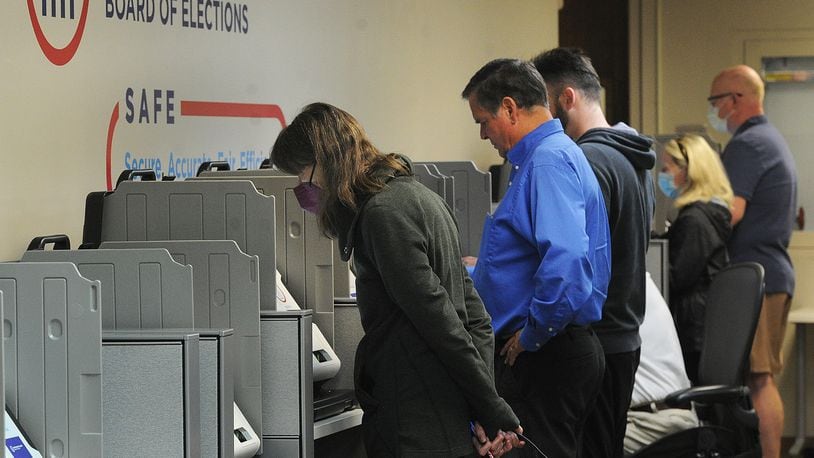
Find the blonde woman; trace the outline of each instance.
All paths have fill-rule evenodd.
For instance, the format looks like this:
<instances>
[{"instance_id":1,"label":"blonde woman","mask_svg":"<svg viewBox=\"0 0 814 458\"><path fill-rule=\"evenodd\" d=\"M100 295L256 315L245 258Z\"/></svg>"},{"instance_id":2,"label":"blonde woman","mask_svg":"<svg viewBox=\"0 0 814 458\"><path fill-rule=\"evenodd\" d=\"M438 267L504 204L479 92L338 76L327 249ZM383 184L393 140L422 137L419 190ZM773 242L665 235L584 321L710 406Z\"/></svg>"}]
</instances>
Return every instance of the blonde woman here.
<instances>
[{"instance_id":1,"label":"blonde woman","mask_svg":"<svg viewBox=\"0 0 814 458\"><path fill-rule=\"evenodd\" d=\"M674 199L674 204L679 210L665 237L669 240L670 276L669 302L680 340L688 375L693 383L697 382L698 365L703 339L703 329L707 291L714 275L730 262L726 246L732 231L730 210L733 198L733 192L719 157L704 138L697 135L686 135L666 143L663 158L663 167L658 179L659 188L669 197Z\"/></svg>"}]
</instances>

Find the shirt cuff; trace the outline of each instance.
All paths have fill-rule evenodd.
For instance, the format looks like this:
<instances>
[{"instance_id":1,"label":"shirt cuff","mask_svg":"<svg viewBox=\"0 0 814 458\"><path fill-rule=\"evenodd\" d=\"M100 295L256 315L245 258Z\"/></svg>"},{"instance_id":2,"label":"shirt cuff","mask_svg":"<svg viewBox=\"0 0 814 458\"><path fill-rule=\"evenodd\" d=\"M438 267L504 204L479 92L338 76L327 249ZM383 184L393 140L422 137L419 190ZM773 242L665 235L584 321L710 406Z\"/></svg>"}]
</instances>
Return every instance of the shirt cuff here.
<instances>
[{"instance_id":1,"label":"shirt cuff","mask_svg":"<svg viewBox=\"0 0 814 458\"><path fill-rule=\"evenodd\" d=\"M550 326L542 327L535 327L527 323L521 332L519 340L524 350L529 351L537 351L553 337L557 334L557 330Z\"/></svg>"}]
</instances>

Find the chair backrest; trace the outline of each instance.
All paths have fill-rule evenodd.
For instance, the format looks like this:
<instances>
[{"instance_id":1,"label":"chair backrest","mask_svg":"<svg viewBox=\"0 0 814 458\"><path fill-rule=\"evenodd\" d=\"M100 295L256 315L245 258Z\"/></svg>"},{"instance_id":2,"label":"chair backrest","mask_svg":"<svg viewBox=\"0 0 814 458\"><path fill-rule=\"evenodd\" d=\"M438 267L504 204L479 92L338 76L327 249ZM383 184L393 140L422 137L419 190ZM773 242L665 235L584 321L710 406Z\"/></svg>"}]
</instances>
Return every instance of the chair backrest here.
<instances>
[{"instance_id":1,"label":"chair backrest","mask_svg":"<svg viewBox=\"0 0 814 458\"><path fill-rule=\"evenodd\" d=\"M762 303L764 288L764 270L759 263L747 262L732 265L720 271L713 279L708 292L706 307L704 344L702 348L699 365L699 384L704 385L742 385Z\"/></svg>"}]
</instances>

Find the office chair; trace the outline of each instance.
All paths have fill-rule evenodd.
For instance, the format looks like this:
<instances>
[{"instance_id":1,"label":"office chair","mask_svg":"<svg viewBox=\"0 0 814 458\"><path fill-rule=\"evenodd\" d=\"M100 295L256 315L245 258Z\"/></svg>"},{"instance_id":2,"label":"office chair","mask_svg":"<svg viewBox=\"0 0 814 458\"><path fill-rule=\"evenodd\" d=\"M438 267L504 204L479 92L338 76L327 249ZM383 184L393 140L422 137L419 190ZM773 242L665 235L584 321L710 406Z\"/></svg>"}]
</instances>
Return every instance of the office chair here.
<instances>
[{"instance_id":1,"label":"office chair","mask_svg":"<svg viewBox=\"0 0 814 458\"><path fill-rule=\"evenodd\" d=\"M748 369L748 360L761 307L764 288L764 269L758 263L738 263L721 270L714 278L707 295L704 337L698 372L699 385L668 395L664 402L671 407L695 407L701 426L671 434L641 449L632 456L639 458L662 457L760 457L757 416L751 406L748 389L744 384Z\"/></svg>"}]
</instances>

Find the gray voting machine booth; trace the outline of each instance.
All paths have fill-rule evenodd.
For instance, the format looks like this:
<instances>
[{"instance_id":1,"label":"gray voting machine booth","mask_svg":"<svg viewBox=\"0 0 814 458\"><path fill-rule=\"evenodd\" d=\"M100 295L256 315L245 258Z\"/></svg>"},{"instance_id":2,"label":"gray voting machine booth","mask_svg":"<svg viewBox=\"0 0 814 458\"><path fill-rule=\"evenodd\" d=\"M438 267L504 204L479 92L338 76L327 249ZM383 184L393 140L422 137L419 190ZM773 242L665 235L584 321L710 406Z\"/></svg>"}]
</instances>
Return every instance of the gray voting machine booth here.
<instances>
[{"instance_id":1,"label":"gray voting machine booth","mask_svg":"<svg viewBox=\"0 0 814 458\"><path fill-rule=\"evenodd\" d=\"M337 330L334 341L334 350L341 361L342 365L337 375L327 383L329 387L339 389L354 389L354 365L356 350L360 340L364 334L358 308L354 300L337 300L334 306L334 318Z\"/></svg>"},{"instance_id":2,"label":"gray voting machine booth","mask_svg":"<svg viewBox=\"0 0 814 458\"><path fill-rule=\"evenodd\" d=\"M170 182L148 181L123 181L115 191L104 196L104 209L102 221L101 241L207 240L234 240L244 253L259 256L261 309L273 310L275 305L275 240L271 228L275 227L275 204L273 198L260 194L249 181L194 181Z\"/></svg>"},{"instance_id":3,"label":"gray voting machine booth","mask_svg":"<svg viewBox=\"0 0 814 458\"><path fill-rule=\"evenodd\" d=\"M261 324L263 364L261 368L263 383L263 457L312 457L314 434L313 407L312 365L310 352L292 351L292 347L310 350L312 333L311 311L275 312L265 311L261 312Z\"/></svg>"},{"instance_id":4,"label":"gray voting machine booth","mask_svg":"<svg viewBox=\"0 0 814 458\"><path fill-rule=\"evenodd\" d=\"M265 170L203 172L197 180L212 180L245 179L250 180L260 192L275 198L277 213L276 217L277 263L283 282L293 297L302 307L311 310L313 320L327 340L329 347L334 347L338 341L358 340L361 335L347 336L347 329L335 326L334 296L337 284L345 285L344 296L348 296L348 266L344 261L334 265L334 255L338 260L338 251L331 240L322 234L314 215L303 211L296 199L293 190L299 183L297 177L274 170ZM348 385L336 383L336 377L326 380L320 376L321 370L307 376L315 382L314 412L308 412L308 424L317 419L313 428L307 428L310 434L312 430L328 435L337 429L356 425L351 421L349 425L343 422L344 418L328 417L351 402L352 379ZM315 337L311 344L314 354L313 366L315 371L330 363L318 358L317 353L324 355ZM354 342L352 351L341 358L342 366L351 366L356 346ZM264 370L274 370L275 366L263 363ZM279 430L278 425L266 428L266 432ZM283 296L278 287L278 301ZM284 254L285 260L279 257ZM264 398L270 397L268 392Z\"/></svg>"},{"instance_id":5,"label":"gray voting machine booth","mask_svg":"<svg viewBox=\"0 0 814 458\"><path fill-rule=\"evenodd\" d=\"M275 280L275 198L261 195L251 182L228 180L191 180L180 182L122 182L116 190L105 197L101 241L234 240L244 253L258 256L259 272L260 308L273 314L276 306ZM276 328L300 330L301 324L298 320L280 320L272 330L263 326L261 317L257 317L260 328L261 361L262 401L254 405L262 414L255 431L263 433L263 456L288 456L293 449L303 452L292 456L311 456L313 422L309 415L313 414L312 398L310 320L310 313L308 317L308 339L290 339L292 332L280 332ZM304 358L308 362L295 376L299 383L289 384L291 358ZM283 421L287 427L281 432L273 425ZM296 405L296 409L282 409L278 406Z\"/></svg>"},{"instance_id":6,"label":"gray voting machine booth","mask_svg":"<svg viewBox=\"0 0 814 458\"><path fill-rule=\"evenodd\" d=\"M104 446L105 456L117 457L138 456L201 457L200 398L199 334L189 332L146 332L139 330L104 331L102 340L104 412L105 423Z\"/></svg>"},{"instance_id":7,"label":"gray voting machine booth","mask_svg":"<svg viewBox=\"0 0 814 458\"><path fill-rule=\"evenodd\" d=\"M105 387L105 426L122 434L105 435L105 452L113 456L158 456L173 451L183 456L232 457L234 452L233 417L233 389L231 379L231 330L214 329L206 330L145 329L105 331L103 337L103 352ZM151 438L149 448L158 454L145 454L144 438ZM106 417L116 412L130 412L127 416ZM161 412L160 418L156 418L155 411ZM149 422L137 421L149 417ZM194 360L197 351L198 361Z\"/></svg>"},{"instance_id":8,"label":"gray voting machine booth","mask_svg":"<svg viewBox=\"0 0 814 458\"><path fill-rule=\"evenodd\" d=\"M166 249L135 249L26 251L22 261L68 261L74 263L84 276L101 282L102 298L102 321L104 329L133 330L140 329L144 333L164 332L161 328L204 328L209 327L209 320L197 319L193 312L192 267L175 262ZM230 456L233 451L232 431L233 415L232 358L226 357L233 353L230 329L196 331L200 336L200 372L211 376L201 377L200 398L186 400L196 404L185 409L199 409L208 416L200 416L199 424L189 423L189 414L169 420L196 428L201 451L207 456ZM126 424L109 418L105 423L105 442L111 442L118 454L137 453L139 449L126 449L123 444L165 438L168 443L174 440L151 429L155 426L154 414L146 410L140 412L130 409ZM137 378L122 381L123 385L111 385L105 373L105 389L119 392L132 393L137 383L142 390L144 384ZM121 358L105 366L115 371L117 365L130 365L129 359ZM143 399L138 405L148 404L153 400ZM187 433L181 438L188 441L191 436ZM120 439L121 435L129 435L129 439ZM124 426L128 429L117 429Z\"/></svg>"},{"instance_id":9,"label":"gray voting machine booth","mask_svg":"<svg viewBox=\"0 0 814 458\"><path fill-rule=\"evenodd\" d=\"M103 287L101 296L102 326L106 329L175 328L194 327L192 291L192 268L174 261L166 250L159 249L140 250L30 250L25 252L21 258L22 262L73 262L84 276L94 280L100 280Z\"/></svg>"},{"instance_id":10,"label":"gray voting machine booth","mask_svg":"<svg viewBox=\"0 0 814 458\"><path fill-rule=\"evenodd\" d=\"M651 239L646 257L646 267L652 278L665 300L669 300L669 242L665 239Z\"/></svg>"},{"instance_id":11,"label":"gray voting machine booth","mask_svg":"<svg viewBox=\"0 0 814 458\"><path fill-rule=\"evenodd\" d=\"M261 364L259 315L260 311L259 281L258 276L259 260L257 256L250 256L242 252L234 241L167 241L103 242L99 248L103 250L114 249L165 248L175 261L192 267L193 285L194 319L196 331L201 332L201 328L233 329L234 341L229 354L233 365L230 372L233 376L234 400L256 431L261 431L262 401L260 368Z\"/></svg>"},{"instance_id":12,"label":"gray voting machine booth","mask_svg":"<svg viewBox=\"0 0 814 458\"><path fill-rule=\"evenodd\" d=\"M334 334L333 309L334 283L341 280L347 283L347 269L343 277L336 278L332 255L333 243L319 229L315 216L302 210L293 191L299 182L296 176L282 174L278 170L265 169L248 171L226 171L204 172L196 180L228 180L243 179L251 181L260 193L274 197L276 209L276 265L287 288L301 308L313 310L313 321L324 334L329 343L333 344Z\"/></svg>"},{"instance_id":13,"label":"gray voting machine booth","mask_svg":"<svg viewBox=\"0 0 814 458\"><path fill-rule=\"evenodd\" d=\"M450 208L454 208L455 196L455 190L452 178L442 174L436 166L432 163L413 163L413 172L417 180L436 193L441 196Z\"/></svg>"},{"instance_id":14,"label":"gray voting machine booth","mask_svg":"<svg viewBox=\"0 0 814 458\"><path fill-rule=\"evenodd\" d=\"M0 288L3 298L4 333L3 358L6 406L43 456L102 457L102 388L100 283L83 278L74 265L69 263L0 263Z\"/></svg>"},{"instance_id":15,"label":"gray voting machine booth","mask_svg":"<svg viewBox=\"0 0 814 458\"><path fill-rule=\"evenodd\" d=\"M489 173L481 171L470 161L440 161L426 163L434 166L452 184L454 191L453 205L450 205L454 212L459 227L462 256L477 256L481 242L484 222L487 215L491 210L491 178Z\"/></svg>"}]
</instances>

